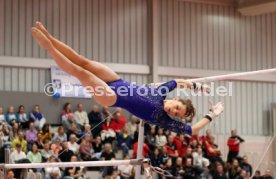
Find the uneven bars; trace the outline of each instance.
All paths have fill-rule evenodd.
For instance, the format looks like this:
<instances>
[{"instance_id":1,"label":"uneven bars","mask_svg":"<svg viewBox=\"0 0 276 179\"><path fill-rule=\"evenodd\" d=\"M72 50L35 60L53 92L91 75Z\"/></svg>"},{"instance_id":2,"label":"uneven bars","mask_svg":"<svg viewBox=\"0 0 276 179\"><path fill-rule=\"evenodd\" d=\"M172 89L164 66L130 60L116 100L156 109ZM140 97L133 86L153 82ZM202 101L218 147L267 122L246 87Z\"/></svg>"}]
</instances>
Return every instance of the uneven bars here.
<instances>
[{"instance_id":1,"label":"uneven bars","mask_svg":"<svg viewBox=\"0 0 276 179\"><path fill-rule=\"evenodd\" d=\"M221 75L206 77L190 79L187 79L187 81L196 82L209 82L225 80L239 80L240 77L251 76L255 75L272 74L276 74L276 68L272 69L267 69L255 71L246 72L230 73L232 74ZM146 86L149 85L155 87L157 87L161 85L166 82L160 82L158 83L153 83L145 84Z\"/></svg>"},{"instance_id":2,"label":"uneven bars","mask_svg":"<svg viewBox=\"0 0 276 179\"><path fill-rule=\"evenodd\" d=\"M0 168L16 169L17 168L37 168L56 167L97 167L110 166L129 165L141 165L143 161L143 159L132 159L130 160L119 160L101 161L96 161L78 162L64 162L56 163L58 162L48 163L38 163L12 164L0 164Z\"/></svg>"},{"instance_id":3,"label":"uneven bars","mask_svg":"<svg viewBox=\"0 0 276 179\"><path fill-rule=\"evenodd\" d=\"M240 77L250 76L254 75L271 74L275 73L276 75L276 68L272 69L268 69L255 71L246 72L242 72L230 74L222 75L207 77L191 79L189 79L189 81L196 82L210 82L214 81L229 80L236 80Z\"/></svg>"}]
</instances>

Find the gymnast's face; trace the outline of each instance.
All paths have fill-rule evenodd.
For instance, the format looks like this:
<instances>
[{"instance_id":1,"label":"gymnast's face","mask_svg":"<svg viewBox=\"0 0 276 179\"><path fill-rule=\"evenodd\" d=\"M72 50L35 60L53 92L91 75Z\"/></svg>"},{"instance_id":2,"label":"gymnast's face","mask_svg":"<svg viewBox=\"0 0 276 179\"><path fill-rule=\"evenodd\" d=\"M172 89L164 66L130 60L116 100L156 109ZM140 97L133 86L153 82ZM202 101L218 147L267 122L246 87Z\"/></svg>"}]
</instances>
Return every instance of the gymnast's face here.
<instances>
[{"instance_id":1,"label":"gymnast's face","mask_svg":"<svg viewBox=\"0 0 276 179\"><path fill-rule=\"evenodd\" d=\"M185 116L186 112L186 108L181 102L176 99L172 99L170 100L165 100L164 105L164 111L166 112L173 117L178 117L183 118Z\"/></svg>"}]
</instances>

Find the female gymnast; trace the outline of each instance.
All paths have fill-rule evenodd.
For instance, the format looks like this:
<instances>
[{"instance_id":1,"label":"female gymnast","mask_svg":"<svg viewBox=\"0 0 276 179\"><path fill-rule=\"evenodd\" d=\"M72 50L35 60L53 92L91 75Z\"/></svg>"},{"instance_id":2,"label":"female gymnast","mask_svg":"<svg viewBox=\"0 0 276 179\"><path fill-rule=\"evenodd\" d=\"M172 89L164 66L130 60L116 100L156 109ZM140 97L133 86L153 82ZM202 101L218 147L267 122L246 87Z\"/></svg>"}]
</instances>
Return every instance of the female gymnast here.
<instances>
[{"instance_id":1,"label":"female gymnast","mask_svg":"<svg viewBox=\"0 0 276 179\"><path fill-rule=\"evenodd\" d=\"M102 91L99 96L94 91L90 91L94 97L95 101L104 106L113 106L122 107L148 123L162 127L178 133L192 134L196 134L224 110L224 107L222 103L218 103L212 107L208 114L204 118L194 125L192 127L172 118L193 118L195 114L195 110L190 100L165 99L168 92L178 87L181 88L185 87L187 88L201 90L207 92L208 88L200 84L180 79L172 80L163 84L156 88L150 87L139 88L139 86L130 83L121 79L116 73L106 66L98 62L90 60L78 54L70 47L53 37L40 22L36 22L36 27L32 27L32 35L41 47L45 48L61 69L79 79L84 87L91 87L94 89L100 87ZM119 95L118 90L123 87L129 89L131 88L133 92L127 91L127 95ZM146 95L139 95L142 93L138 93L138 89L143 92L149 90L154 92L149 93Z\"/></svg>"}]
</instances>

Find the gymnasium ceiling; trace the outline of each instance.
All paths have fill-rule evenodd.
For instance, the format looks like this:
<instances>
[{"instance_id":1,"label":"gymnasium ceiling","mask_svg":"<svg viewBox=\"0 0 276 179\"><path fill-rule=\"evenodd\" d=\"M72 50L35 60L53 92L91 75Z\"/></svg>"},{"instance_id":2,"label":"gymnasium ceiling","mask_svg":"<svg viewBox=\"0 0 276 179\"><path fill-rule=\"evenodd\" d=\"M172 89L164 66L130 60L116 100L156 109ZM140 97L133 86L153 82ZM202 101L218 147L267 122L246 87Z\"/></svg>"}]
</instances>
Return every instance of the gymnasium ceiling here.
<instances>
[{"instance_id":1,"label":"gymnasium ceiling","mask_svg":"<svg viewBox=\"0 0 276 179\"><path fill-rule=\"evenodd\" d=\"M209 4L219 5L232 6L236 8L242 15L247 16L253 16L270 13L276 12L276 0L178 0L180 1L195 2Z\"/></svg>"}]
</instances>

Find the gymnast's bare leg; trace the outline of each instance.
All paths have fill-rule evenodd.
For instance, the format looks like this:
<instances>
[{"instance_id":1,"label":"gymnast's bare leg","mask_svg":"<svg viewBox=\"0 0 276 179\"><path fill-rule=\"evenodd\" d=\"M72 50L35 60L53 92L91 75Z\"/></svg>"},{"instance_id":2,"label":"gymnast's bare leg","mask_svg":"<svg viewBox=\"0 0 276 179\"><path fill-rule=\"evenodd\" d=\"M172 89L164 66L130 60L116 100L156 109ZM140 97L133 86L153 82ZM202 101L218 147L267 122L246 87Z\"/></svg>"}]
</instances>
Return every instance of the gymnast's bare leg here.
<instances>
[{"instance_id":1,"label":"gymnast's bare leg","mask_svg":"<svg viewBox=\"0 0 276 179\"><path fill-rule=\"evenodd\" d=\"M117 80L121 78L113 71L113 70L108 67L107 66L95 61L90 60L79 54L70 47L52 36L47 30L40 22L36 22L36 27L52 42L53 46L65 56L72 62L77 65L89 71L105 82L112 82Z\"/></svg>"},{"instance_id":2,"label":"gymnast's bare leg","mask_svg":"<svg viewBox=\"0 0 276 179\"><path fill-rule=\"evenodd\" d=\"M61 69L79 79L83 86L87 87L91 87L94 89L101 87L101 94L97 95L94 91L90 91L94 96L95 100L102 105L106 106L110 106L114 104L115 103L117 98L116 95L112 89L101 79L97 77L98 76L92 73L92 72L82 68L71 61L57 49L55 47L52 43L40 30L36 28L32 28L32 34L35 39L41 47L45 48ZM108 76L110 74L104 74Z\"/></svg>"}]
</instances>

